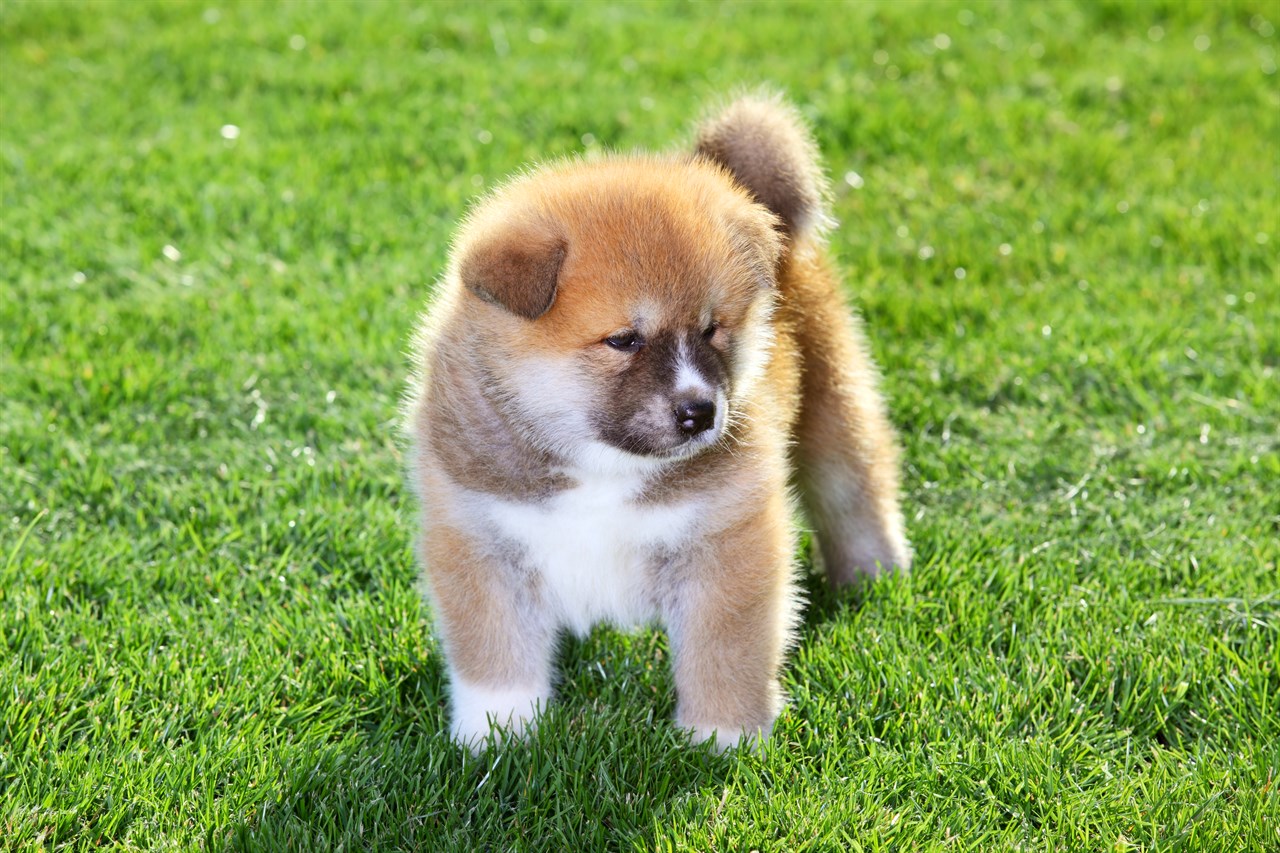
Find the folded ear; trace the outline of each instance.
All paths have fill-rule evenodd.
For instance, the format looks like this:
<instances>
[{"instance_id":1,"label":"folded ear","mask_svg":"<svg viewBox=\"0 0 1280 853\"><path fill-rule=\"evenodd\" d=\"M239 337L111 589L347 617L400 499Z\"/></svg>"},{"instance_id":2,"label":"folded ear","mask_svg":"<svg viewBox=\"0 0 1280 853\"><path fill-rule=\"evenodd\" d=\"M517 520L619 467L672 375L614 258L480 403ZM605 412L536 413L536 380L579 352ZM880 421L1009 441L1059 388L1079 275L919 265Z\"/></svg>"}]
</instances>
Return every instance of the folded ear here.
<instances>
[{"instance_id":1,"label":"folded ear","mask_svg":"<svg viewBox=\"0 0 1280 853\"><path fill-rule=\"evenodd\" d=\"M542 316L554 303L560 271L567 249L564 239L542 223L522 221L507 221L490 227L465 246L459 267L459 274L464 285L483 300L500 305L516 315L532 320Z\"/></svg>"}]
</instances>

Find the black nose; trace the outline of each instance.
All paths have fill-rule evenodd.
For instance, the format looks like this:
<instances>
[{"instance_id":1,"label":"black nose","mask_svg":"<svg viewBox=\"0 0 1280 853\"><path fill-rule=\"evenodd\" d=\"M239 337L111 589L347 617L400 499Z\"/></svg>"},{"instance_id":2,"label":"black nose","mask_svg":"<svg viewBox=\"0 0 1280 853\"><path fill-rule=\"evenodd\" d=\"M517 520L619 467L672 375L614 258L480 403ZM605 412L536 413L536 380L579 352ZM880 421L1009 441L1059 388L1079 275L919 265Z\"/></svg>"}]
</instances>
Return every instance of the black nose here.
<instances>
[{"instance_id":1,"label":"black nose","mask_svg":"<svg viewBox=\"0 0 1280 853\"><path fill-rule=\"evenodd\" d=\"M682 432L691 437L706 431L714 425L715 417L715 403L708 400L693 400L679 403L675 407L675 415L678 427Z\"/></svg>"}]
</instances>

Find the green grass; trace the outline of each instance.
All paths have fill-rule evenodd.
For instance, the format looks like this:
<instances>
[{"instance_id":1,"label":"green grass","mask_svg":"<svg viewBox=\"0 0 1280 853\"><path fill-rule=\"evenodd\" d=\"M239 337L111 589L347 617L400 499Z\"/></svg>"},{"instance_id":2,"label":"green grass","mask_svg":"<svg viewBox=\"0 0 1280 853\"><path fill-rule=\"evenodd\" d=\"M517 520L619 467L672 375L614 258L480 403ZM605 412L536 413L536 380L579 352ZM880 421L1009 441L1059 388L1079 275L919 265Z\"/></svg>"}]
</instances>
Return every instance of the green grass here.
<instances>
[{"instance_id":1,"label":"green grass","mask_svg":"<svg viewBox=\"0 0 1280 853\"><path fill-rule=\"evenodd\" d=\"M1280 198L1279 15L1271 3L648 5L28 3L0 2L0 849L1025 850L1280 850ZM811 119L835 180L835 250L868 327L905 445L906 506L918 567L851 597L809 581L813 602L785 677L792 701L763 752L719 757L689 746L669 723L674 697L662 634L601 631L564 647L560 699L532 743L470 759L447 742L442 661L414 581L412 517L395 426L410 327L441 269L453 225L475 195L528 162L590 147L664 147L681 138L705 101L760 81L784 87Z\"/></svg>"}]
</instances>

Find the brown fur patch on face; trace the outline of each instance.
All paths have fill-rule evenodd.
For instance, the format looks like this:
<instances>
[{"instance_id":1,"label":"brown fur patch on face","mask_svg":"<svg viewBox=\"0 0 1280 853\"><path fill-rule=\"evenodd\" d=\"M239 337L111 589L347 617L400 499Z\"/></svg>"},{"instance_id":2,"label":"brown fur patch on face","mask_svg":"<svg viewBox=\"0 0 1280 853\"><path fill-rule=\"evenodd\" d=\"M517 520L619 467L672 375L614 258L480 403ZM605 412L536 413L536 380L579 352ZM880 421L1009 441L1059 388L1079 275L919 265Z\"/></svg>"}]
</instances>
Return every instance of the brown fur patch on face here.
<instances>
[{"instance_id":1,"label":"brown fur patch on face","mask_svg":"<svg viewBox=\"0 0 1280 853\"><path fill-rule=\"evenodd\" d=\"M640 455L655 455L669 452L691 439L677 427L676 407L695 399L714 402L718 392L726 390L728 362L725 355L705 340L702 330L682 333L664 330L645 338L637 352L622 354L621 367L602 374L601 404L592 415L592 421L601 439L615 447ZM694 370L703 382L702 388L681 388L678 383L682 367Z\"/></svg>"}]
</instances>

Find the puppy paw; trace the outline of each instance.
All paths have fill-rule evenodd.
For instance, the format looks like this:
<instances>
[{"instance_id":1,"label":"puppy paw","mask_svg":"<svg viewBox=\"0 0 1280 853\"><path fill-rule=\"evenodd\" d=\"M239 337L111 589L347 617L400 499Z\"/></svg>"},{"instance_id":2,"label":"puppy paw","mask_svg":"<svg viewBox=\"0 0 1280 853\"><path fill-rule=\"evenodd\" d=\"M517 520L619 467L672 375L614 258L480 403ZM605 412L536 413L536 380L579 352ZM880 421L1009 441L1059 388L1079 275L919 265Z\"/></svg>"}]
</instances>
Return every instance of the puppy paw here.
<instances>
[{"instance_id":1,"label":"puppy paw","mask_svg":"<svg viewBox=\"0 0 1280 853\"><path fill-rule=\"evenodd\" d=\"M905 538L872 543L861 543L863 547L856 549L851 556L851 562L855 570L863 574L874 575L884 572L908 572L912 563L912 552Z\"/></svg>"},{"instance_id":2,"label":"puppy paw","mask_svg":"<svg viewBox=\"0 0 1280 853\"><path fill-rule=\"evenodd\" d=\"M745 747L754 753L770 735L772 728L772 722L764 727L745 727L733 724L720 725L708 724L682 725L690 731L692 743L707 743L719 754L741 747Z\"/></svg>"},{"instance_id":3,"label":"puppy paw","mask_svg":"<svg viewBox=\"0 0 1280 853\"><path fill-rule=\"evenodd\" d=\"M815 564L835 587L843 587L847 584L857 584L883 574L905 573L911 569L911 545L899 525L883 525L881 529L836 530L836 532L818 532L814 558Z\"/></svg>"},{"instance_id":4,"label":"puppy paw","mask_svg":"<svg viewBox=\"0 0 1280 853\"><path fill-rule=\"evenodd\" d=\"M496 730L508 732L517 737L522 737L532 730L536 714L549 703L550 692L548 688L519 686L490 687L467 682L455 675L451 680L452 707L451 734L454 740L474 754L483 750L486 739Z\"/></svg>"},{"instance_id":5,"label":"puppy paw","mask_svg":"<svg viewBox=\"0 0 1280 853\"><path fill-rule=\"evenodd\" d=\"M832 584L841 586L866 580L886 573L909 572L914 558L909 544L904 536L867 536L863 535L850 542L826 544L820 542L824 570Z\"/></svg>"}]
</instances>

